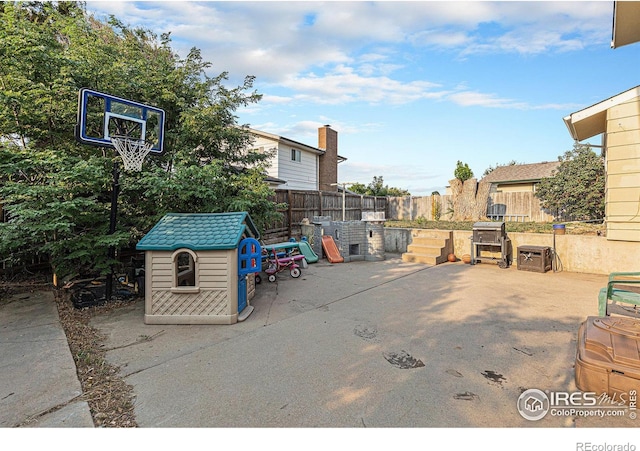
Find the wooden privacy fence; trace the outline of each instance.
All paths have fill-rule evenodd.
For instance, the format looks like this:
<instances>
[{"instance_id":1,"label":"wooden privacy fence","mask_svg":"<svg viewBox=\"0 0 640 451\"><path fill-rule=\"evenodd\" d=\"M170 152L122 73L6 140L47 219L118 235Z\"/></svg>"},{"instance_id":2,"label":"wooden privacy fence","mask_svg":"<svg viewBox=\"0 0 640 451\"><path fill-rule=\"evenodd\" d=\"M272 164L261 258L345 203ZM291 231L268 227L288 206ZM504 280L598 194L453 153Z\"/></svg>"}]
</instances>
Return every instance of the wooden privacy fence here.
<instances>
[{"instance_id":1,"label":"wooden privacy fence","mask_svg":"<svg viewBox=\"0 0 640 451\"><path fill-rule=\"evenodd\" d=\"M273 201L279 204L286 204L286 208L277 210L282 214L282 219L269 225L265 231L263 239L266 243L270 243L287 240L291 237L299 238L301 234L301 221L306 218L312 221L314 216L328 216L335 221L342 221L344 211L344 220L362 220L362 212L374 211L387 213L387 197L368 196L353 194L337 192L296 190L276 190ZM343 197L345 201L343 209Z\"/></svg>"},{"instance_id":2,"label":"wooden privacy fence","mask_svg":"<svg viewBox=\"0 0 640 451\"><path fill-rule=\"evenodd\" d=\"M539 200L533 192L501 192L499 193L490 193L487 208L487 218L496 220L530 222L554 222L554 216L548 211L541 208ZM451 220L453 204L451 195L442 195L440 196L392 197L388 198L387 219L402 220L414 220L421 217L427 220L435 220L439 210L439 220ZM438 204L434 208L434 202Z\"/></svg>"}]
</instances>

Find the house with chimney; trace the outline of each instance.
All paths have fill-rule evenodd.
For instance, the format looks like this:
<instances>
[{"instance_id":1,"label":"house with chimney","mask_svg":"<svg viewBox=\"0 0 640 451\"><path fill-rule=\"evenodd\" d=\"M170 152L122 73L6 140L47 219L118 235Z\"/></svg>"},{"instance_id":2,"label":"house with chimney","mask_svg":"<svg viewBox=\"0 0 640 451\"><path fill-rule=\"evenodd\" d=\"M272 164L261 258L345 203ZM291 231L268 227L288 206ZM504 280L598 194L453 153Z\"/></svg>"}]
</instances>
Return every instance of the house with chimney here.
<instances>
[{"instance_id":1,"label":"house with chimney","mask_svg":"<svg viewBox=\"0 0 640 451\"><path fill-rule=\"evenodd\" d=\"M274 189L282 189L324 191L337 191L338 173L338 164L347 159L338 154L338 133L327 124L318 128L318 143L317 147L302 143L291 139L266 132L253 129L248 129L254 137L252 149L262 152L269 152L273 154L267 174L267 180Z\"/></svg>"}]
</instances>

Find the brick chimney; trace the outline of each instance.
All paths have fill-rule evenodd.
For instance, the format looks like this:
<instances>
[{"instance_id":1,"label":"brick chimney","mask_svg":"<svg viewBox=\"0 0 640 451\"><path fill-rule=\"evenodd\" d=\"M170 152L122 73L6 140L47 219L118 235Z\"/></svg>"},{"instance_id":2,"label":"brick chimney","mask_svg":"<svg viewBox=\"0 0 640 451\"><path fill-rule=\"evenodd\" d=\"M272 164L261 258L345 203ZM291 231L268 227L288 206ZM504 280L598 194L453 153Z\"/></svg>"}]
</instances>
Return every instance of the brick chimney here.
<instances>
[{"instance_id":1,"label":"brick chimney","mask_svg":"<svg viewBox=\"0 0 640 451\"><path fill-rule=\"evenodd\" d=\"M337 191L339 187L330 185L338 182L338 143L337 132L328 125L318 128L318 148L324 150L326 154L319 156L319 190L324 191Z\"/></svg>"}]
</instances>

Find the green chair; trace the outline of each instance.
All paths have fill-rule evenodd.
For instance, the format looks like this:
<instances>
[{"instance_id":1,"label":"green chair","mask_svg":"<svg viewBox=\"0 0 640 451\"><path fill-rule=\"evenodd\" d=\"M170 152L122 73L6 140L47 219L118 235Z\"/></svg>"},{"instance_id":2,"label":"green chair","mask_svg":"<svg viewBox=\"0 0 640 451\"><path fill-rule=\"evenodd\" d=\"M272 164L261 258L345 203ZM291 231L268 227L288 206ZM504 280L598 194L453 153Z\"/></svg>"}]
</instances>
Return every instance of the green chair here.
<instances>
[{"instance_id":1,"label":"green chair","mask_svg":"<svg viewBox=\"0 0 640 451\"><path fill-rule=\"evenodd\" d=\"M640 317L640 272L614 272L609 275L609 280L606 288L602 288L599 293L598 300L598 310L601 317L608 316L612 313L619 314L627 316Z\"/></svg>"}]
</instances>

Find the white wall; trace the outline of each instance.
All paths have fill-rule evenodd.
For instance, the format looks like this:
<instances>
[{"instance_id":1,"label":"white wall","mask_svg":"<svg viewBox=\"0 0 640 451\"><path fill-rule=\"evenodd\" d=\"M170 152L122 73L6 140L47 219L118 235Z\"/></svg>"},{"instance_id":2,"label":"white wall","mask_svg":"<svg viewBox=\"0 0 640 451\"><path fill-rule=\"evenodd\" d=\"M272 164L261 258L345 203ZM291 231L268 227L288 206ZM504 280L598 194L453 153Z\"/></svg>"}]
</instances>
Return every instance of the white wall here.
<instances>
[{"instance_id":1,"label":"white wall","mask_svg":"<svg viewBox=\"0 0 640 451\"><path fill-rule=\"evenodd\" d=\"M262 137L257 136L251 148L262 148L266 151L273 149L277 149L277 156L272 159L267 171L269 176L284 180L288 183L277 186L280 189L318 190L318 172L319 156L315 153L307 151L302 148L280 144L277 141ZM294 148L301 151L301 161L291 161L291 150Z\"/></svg>"},{"instance_id":2,"label":"white wall","mask_svg":"<svg viewBox=\"0 0 640 451\"><path fill-rule=\"evenodd\" d=\"M296 148L301 151L301 162L291 160L291 151L294 147L281 145L278 154L278 173L277 177L288 182L278 188L283 189L318 190L318 155L304 150L300 148Z\"/></svg>"},{"instance_id":3,"label":"white wall","mask_svg":"<svg viewBox=\"0 0 640 451\"><path fill-rule=\"evenodd\" d=\"M256 136L254 135L255 139L252 148L257 149L261 148L266 152L272 149L277 149L278 145L277 141L271 140L267 138ZM278 173L278 168L279 162L277 158L272 158L269 166L267 170L269 176L279 178Z\"/></svg>"}]
</instances>

